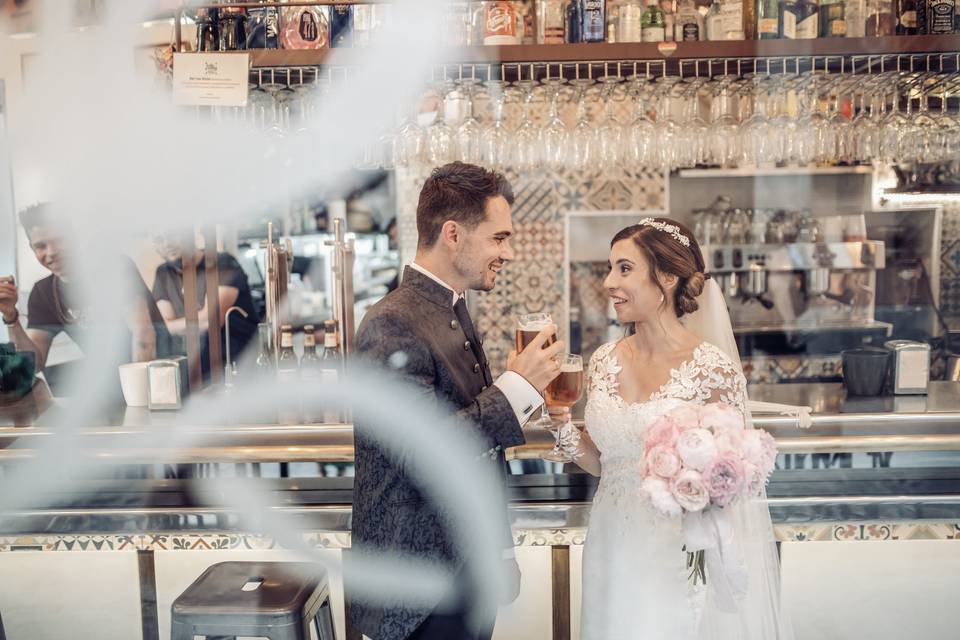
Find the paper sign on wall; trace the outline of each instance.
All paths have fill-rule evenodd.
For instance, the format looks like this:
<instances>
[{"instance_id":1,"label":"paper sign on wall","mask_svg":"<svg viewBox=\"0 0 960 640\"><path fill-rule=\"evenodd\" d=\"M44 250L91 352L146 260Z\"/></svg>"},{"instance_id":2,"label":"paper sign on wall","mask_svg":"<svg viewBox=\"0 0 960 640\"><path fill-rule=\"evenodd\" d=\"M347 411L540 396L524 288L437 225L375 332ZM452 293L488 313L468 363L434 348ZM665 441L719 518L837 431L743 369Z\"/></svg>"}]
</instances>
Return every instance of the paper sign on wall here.
<instances>
[{"instance_id":1,"label":"paper sign on wall","mask_svg":"<svg viewBox=\"0 0 960 640\"><path fill-rule=\"evenodd\" d=\"M174 104L192 106L246 106L248 93L249 54L203 53L174 53L173 98Z\"/></svg>"}]
</instances>

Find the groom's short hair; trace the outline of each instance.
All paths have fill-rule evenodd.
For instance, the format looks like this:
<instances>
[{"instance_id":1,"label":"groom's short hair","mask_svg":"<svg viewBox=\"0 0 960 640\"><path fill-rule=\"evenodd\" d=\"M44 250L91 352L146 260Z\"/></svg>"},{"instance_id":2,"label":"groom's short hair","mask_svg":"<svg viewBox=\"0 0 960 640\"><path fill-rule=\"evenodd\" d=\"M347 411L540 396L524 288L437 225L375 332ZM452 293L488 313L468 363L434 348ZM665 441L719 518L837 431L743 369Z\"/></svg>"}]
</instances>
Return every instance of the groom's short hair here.
<instances>
[{"instance_id":1,"label":"groom's short hair","mask_svg":"<svg viewBox=\"0 0 960 640\"><path fill-rule=\"evenodd\" d=\"M438 241L443 224L451 219L471 230L485 220L487 200L501 195L512 207L514 200L513 190L508 180L501 174L476 165L459 162L453 162L434 169L425 182L420 194L417 209L418 248L429 248Z\"/></svg>"}]
</instances>

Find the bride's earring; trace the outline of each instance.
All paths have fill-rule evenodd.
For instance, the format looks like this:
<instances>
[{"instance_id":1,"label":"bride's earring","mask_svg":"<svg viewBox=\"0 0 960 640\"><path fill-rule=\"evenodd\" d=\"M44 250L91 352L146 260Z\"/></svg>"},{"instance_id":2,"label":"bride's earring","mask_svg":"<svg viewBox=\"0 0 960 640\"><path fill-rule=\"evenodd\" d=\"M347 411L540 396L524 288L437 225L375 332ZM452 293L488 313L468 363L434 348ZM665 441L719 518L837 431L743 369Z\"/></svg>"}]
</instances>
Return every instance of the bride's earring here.
<instances>
[{"instance_id":1,"label":"bride's earring","mask_svg":"<svg viewBox=\"0 0 960 640\"><path fill-rule=\"evenodd\" d=\"M661 292L660 301L660 302L661 307L664 303L665 299L665 295L662 293Z\"/></svg>"}]
</instances>

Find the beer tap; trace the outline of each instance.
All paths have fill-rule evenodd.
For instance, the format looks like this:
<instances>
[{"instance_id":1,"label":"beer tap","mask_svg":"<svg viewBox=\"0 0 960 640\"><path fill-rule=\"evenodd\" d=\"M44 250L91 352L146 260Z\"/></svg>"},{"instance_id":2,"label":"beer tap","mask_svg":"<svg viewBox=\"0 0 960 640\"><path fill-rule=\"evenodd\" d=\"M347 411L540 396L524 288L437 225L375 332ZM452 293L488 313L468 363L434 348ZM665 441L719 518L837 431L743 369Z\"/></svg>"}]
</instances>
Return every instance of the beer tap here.
<instances>
[{"instance_id":1,"label":"beer tap","mask_svg":"<svg viewBox=\"0 0 960 640\"><path fill-rule=\"evenodd\" d=\"M280 327L290 315L285 307L287 294L288 279L292 270L293 260L293 251L291 239L287 238L283 244L274 241L274 233L273 222L267 224L267 239L259 246L265 250L264 262L266 275L265 282L266 312L266 320L271 328L273 344L280 344Z\"/></svg>"},{"instance_id":2,"label":"beer tap","mask_svg":"<svg viewBox=\"0 0 960 640\"><path fill-rule=\"evenodd\" d=\"M333 247L333 263L332 267L333 279L333 307L334 317L341 333L341 353L344 360L351 350L354 334L354 299L353 276L355 254L353 238L347 238L344 220L338 217L333 219L334 231L334 239L327 241L326 245Z\"/></svg>"},{"instance_id":3,"label":"beer tap","mask_svg":"<svg viewBox=\"0 0 960 640\"><path fill-rule=\"evenodd\" d=\"M226 360L224 381L225 387L229 388L233 386L233 380L238 374L236 363L232 358L231 349L231 341L230 314L238 310L244 318L249 317L247 312L239 306L231 306L225 314L225 326Z\"/></svg>"}]
</instances>

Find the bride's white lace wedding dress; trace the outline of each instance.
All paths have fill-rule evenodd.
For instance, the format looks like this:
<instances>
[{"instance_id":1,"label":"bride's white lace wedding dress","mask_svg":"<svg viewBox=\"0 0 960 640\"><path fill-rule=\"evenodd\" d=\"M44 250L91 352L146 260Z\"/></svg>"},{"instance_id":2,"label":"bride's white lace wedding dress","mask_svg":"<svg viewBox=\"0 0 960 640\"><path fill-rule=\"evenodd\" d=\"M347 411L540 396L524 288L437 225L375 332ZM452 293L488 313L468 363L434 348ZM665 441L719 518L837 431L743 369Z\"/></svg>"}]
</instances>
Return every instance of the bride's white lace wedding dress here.
<instances>
[{"instance_id":1,"label":"bride's white lace wedding dress","mask_svg":"<svg viewBox=\"0 0 960 640\"><path fill-rule=\"evenodd\" d=\"M762 571L751 571L750 589L754 590L753 601L736 613L721 612L713 602L709 572L706 585L692 586L686 564L680 520L661 517L641 498L639 464L644 451L644 430L660 416L683 403L725 402L745 412L746 382L739 368L717 347L705 341L695 349L691 359L672 371L669 380L647 400L628 404L620 394L618 380L620 366L613 351L617 343L608 343L597 349L590 362L585 427L601 455L601 479L593 502L583 560L581 640L773 640L780 638L778 602L768 602L771 592ZM772 542L772 530L757 537Z\"/></svg>"}]
</instances>

